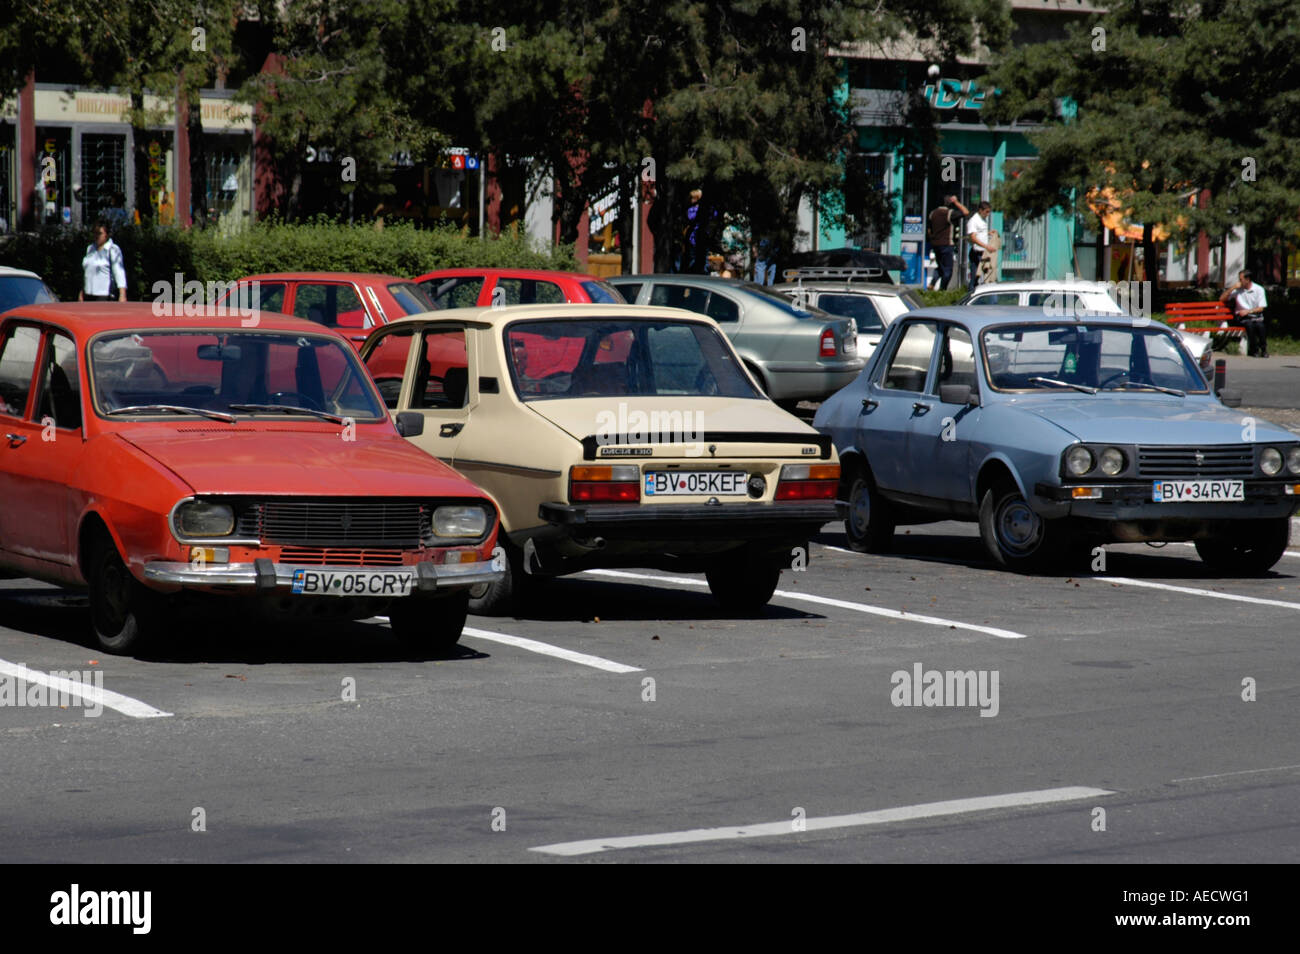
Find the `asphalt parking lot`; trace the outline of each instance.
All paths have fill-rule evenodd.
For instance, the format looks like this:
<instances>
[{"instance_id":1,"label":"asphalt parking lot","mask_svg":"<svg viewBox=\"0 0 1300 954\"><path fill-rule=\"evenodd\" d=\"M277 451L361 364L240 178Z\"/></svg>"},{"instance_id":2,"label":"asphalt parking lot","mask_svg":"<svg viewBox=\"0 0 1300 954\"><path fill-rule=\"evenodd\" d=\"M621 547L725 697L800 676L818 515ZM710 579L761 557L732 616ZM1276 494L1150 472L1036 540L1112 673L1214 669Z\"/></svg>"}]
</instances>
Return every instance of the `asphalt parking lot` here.
<instances>
[{"instance_id":1,"label":"asphalt parking lot","mask_svg":"<svg viewBox=\"0 0 1300 954\"><path fill-rule=\"evenodd\" d=\"M1266 579L1221 579L1206 574L1189 545L1110 547L1103 572L1080 577L1021 577L996 569L986 560L973 524L943 523L899 533L898 553L878 557L844 551L842 528L830 524L813 545L807 570L784 572L777 597L759 619L719 613L700 578L660 573L590 574L550 582L547 603L523 619L472 618L460 651L446 658L406 659L382 620L270 630L233 618L179 619L168 647L149 658L109 658L90 648L84 599L28 580L0 580L0 661L32 670L98 670L115 706L92 718L79 708L0 706L0 861L287 861L705 861L1292 862L1300 860L1300 656L1300 550L1293 549ZM983 673L993 694L961 706L895 705L901 679L916 667Z\"/></svg>"}]
</instances>

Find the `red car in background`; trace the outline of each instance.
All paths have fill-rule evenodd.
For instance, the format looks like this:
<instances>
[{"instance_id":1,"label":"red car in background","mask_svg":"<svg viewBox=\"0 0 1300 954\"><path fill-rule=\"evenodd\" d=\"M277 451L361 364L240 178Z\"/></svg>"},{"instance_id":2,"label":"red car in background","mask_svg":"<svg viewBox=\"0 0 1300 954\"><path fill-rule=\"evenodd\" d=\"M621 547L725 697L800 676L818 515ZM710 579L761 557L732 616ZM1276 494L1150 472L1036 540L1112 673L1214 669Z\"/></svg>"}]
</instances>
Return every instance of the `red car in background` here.
<instances>
[{"instance_id":1,"label":"red car in background","mask_svg":"<svg viewBox=\"0 0 1300 954\"><path fill-rule=\"evenodd\" d=\"M326 272L294 272L251 275L238 280L235 291L223 298L224 303L235 299L242 304L247 300L238 290L255 282L259 283L258 294L251 305L261 311L282 313L309 320L343 333L358 350L370 330L403 316L435 310L435 305L418 285L410 279L381 274Z\"/></svg>"},{"instance_id":2,"label":"red car in background","mask_svg":"<svg viewBox=\"0 0 1300 954\"><path fill-rule=\"evenodd\" d=\"M523 304L596 303L625 304L624 298L614 287L586 273L530 269L483 268L453 268L432 271L413 279L439 308L505 306Z\"/></svg>"}]
</instances>

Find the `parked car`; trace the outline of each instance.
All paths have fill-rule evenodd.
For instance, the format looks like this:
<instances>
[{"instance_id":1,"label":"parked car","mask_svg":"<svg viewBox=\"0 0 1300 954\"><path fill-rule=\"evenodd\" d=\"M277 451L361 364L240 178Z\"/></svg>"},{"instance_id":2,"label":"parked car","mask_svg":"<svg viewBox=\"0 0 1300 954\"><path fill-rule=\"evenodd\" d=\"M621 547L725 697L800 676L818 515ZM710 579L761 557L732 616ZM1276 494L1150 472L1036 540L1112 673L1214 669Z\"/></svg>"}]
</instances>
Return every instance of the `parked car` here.
<instances>
[{"instance_id":1,"label":"parked car","mask_svg":"<svg viewBox=\"0 0 1300 954\"><path fill-rule=\"evenodd\" d=\"M1132 314L1134 302L1124 303L1112 296L1110 285L1101 281L1040 281L991 283L978 286L958 303L964 305L987 306L1021 306L1037 308L1055 317L1091 314ZM1176 333L1208 381L1213 379L1214 363L1212 343L1209 336L1176 329ZM1130 305L1126 311L1122 304Z\"/></svg>"},{"instance_id":2,"label":"parked car","mask_svg":"<svg viewBox=\"0 0 1300 954\"><path fill-rule=\"evenodd\" d=\"M414 280L440 308L503 306L526 304L590 303L623 304L625 299L609 284L586 273L530 269L480 268L437 269Z\"/></svg>"},{"instance_id":3,"label":"parked car","mask_svg":"<svg viewBox=\"0 0 1300 954\"><path fill-rule=\"evenodd\" d=\"M850 277L805 278L796 273L794 281L773 286L773 290L785 296L798 306L812 306L830 314L854 319L857 330L859 355L865 359L870 357L889 323L907 312L922 307L922 303L913 290L903 286L855 280ZM854 272L858 270L843 270L823 269L817 273Z\"/></svg>"},{"instance_id":4,"label":"parked car","mask_svg":"<svg viewBox=\"0 0 1300 954\"><path fill-rule=\"evenodd\" d=\"M777 255L776 280L781 281L791 281L798 272L819 269L838 271L844 269L854 269L880 283L893 283L896 279L889 272L900 272L906 269L906 262L901 256L886 254L870 249L842 247L840 248L788 253Z\"/></svg>"},{"instance_id":5,"label":"parked car","mask_svg":"<svg viewBox=\"0 0 1300 954\"><path fill-rule=\"evenodd\" d=\"M1260 420L1244 431L1241 416L1220 403L1170 328L1121 316L1048 318L1040 308L989 306L921 309L893 323L862 377L821 406L813 425L834 439L844 467L845 529L851 548L875 552L889 549L897 525L951 519L978 520L984 544L996 562L1021 571L1048 567L1057 556L1077 558L1099 542L1192 541L1205 564L1227 573L1264 573L1284 554L1300 488L1300 437Z\"/></svg>"},{"instance_id":6,"label":"parked car","mask_svg":"<svg viewBox=\"0 0 1300 954\"><path fill-rule=\"evenodd\" d=\"M402 316L434 310L436 306L418 285L409 279L380 274L324 272L296 272L252 275L238 279L235 291L223 298L226 302L238 300L242 305L249 298L253 308L296 316L343 333L358 349L369 330ZM258 282L258 295L250 295L241 288Z\"/></svg>"},{"instance_id":7,"label":"parked car","mask_svg":"<svg viewBox=\"0 0 1300 954\"><path fill-rule=\"evenodd\" d=\"M0 265L0 314L20 305L54 302L58 300L54 294L35 272Z\"/></svg>"},{"instance_id":8,"label":"parked car","mask_svg":"<svg viewBox=\"0 0 1300 954\"><path fill-rule=\"evenodd\" d=\"M500 582L478 586L471 598L472 612L501 613L523 604L537 579L599 567L649 567L682 572L704 572L713 595L726 607L750 612L769 602L783 567L807 556L807 540L835 515L840 466L829 440L772 404L754 385L733 348L712 320L678 310L640 306L568 304L442 311L400 320L373 332L360 353L376 378L395 365L405 370L391 411L422 416L425 429L409 438L415 445L454 467L489 492L501 515L506 575Z\"/></svg>"},{"instance_id":9,"label":"parked car","mask_svg":"<svg viewBox=\"0 0 1300 954\"><path fill-rule=\"evenodd\" d=\"M674 307L703 314L715 320L730 340L761 389L782 407L790 410L802 400L821 400L853 380L865 364L857 349L856 323L811 307L802 308L766 286L739 280L681 274L621 276L610 280L629 302L646 305Z\"/></svg>"},{"instance_id":10,"label":"parked car","mask_svg":"<svg viewBox=\"0 0 1300 954\"><path fill-rule=\"evenodd\" d=\"M7 313L0 326L0 569L66 586L89 588L92 628L102 650L129 653L154 636L180 631L177 598L194 591L217 594L276 612L362 618L386 612L397 635L419 647L454 645L465 621L468 587L500 578L490 561L497 535L497 510L480 489L403 441L356 354L339 335L299 319L262 313L256 328L241 327L241 318L157 317L152 303L68 303L25 306ZM410 436L424 423L419 414L398 420Z\"/></svg>"}]
</instances>

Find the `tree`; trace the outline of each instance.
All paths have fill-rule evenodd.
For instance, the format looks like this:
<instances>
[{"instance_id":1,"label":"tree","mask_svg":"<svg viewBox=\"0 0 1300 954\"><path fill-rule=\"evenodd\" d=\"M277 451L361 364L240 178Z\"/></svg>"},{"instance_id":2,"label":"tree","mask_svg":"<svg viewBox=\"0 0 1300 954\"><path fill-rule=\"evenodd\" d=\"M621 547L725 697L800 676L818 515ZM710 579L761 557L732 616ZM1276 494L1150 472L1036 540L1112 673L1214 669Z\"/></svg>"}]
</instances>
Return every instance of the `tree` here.
<instances>
[{"instance_id":1,"label":"tree","mask_svg":"<svg viewBox=\"0 0 1300 954\"><path fill-rule=\"evenodd\" d=\"M1028 136L1039 154L995 192L996 203L1014 214L1039 215L1054 207L1092 214L1089 195L1112 194L1143 227L1144 261L1155 262L1155 224L1184 239L1200 230L1219 237L1235 224L1244 224L1257 242L1294 243L1300 236L1300 170L1291 158L1300 130L1300 37L1294 25L1295 3L1284 0L1190 2L1186 0L1115 0L1107 11L1070 30L1064 40L1016 47L998 59L985 82L999 91L986 108L987 121L1035 120L1043 126ZM1210 190L1210 201L1203 209L1188 202L1203 189ZM1148 278L1158 281L1158 269L1148 268Z\"/></svg>"}]
</instances>

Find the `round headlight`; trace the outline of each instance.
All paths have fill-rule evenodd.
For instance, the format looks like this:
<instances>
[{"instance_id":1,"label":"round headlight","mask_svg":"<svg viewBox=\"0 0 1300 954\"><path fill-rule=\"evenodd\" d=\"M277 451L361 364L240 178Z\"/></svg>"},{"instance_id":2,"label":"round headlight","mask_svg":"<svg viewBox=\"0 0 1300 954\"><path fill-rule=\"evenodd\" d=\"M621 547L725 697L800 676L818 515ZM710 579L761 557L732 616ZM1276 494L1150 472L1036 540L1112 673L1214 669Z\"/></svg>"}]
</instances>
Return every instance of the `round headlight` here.
<instances>
[{"instance_id":1,"label":"round headlight","mask_svg":"<svg viewBox=\"0 0 1300 954\"><path fill-rule=\"evenodd\" d=\"M1100 465L1102 472L1109 476L1114 476L1120 473L1125 468L1125 460L1123 452L1115 447L1107 447L1100 453Z\"/></svg>"},{"instance_id":2,"label":"round headlight","mask_svg":"<svg viewBox=\"0 0 1300 954\"><path fill-rule=\"evenodd\" d=\"M1075 445L1066 453L1066 464L1070 473L1076 476L1082 476L1093 469L1093 455L1089 449L1080 445Z\"/></svg>"},{"instance_id":3,"label":"round headlight","mask_svg":"<svg viewBox=\"0 0 1300 954\"><path fill-rule=\"evenodd\" d=\"M1261 469L1266 476L1274 476L1281 472L1283 464L1283 458L1281 452L1277 449L1273 447L1265 447L1260 455L1260 465Z\"/></svg>"},{"instance_id":4,"label":"round headlight","mask_svg":"<svg viewBox=\"0 0 1300 954\"><path fill-rule=\"evenodd\" d=\"M1289 448L1286 455L1286 465L1291 474L1300 474L1300 445Z\"/></svg>"},{"instance_id":5,"label":"round headlight","mask_svg":"<svg viewBox=\"0 0 1300 954\"><path fill-rule=\"evenodd\" d=\"M233 508L227 505L200 501L188 501L177 508L175 515L176 528L181 536L194 538L217 537L229 536L233 532L235 520Z\"/></svg>"},{"instance_id":6,"label":"round headlight","mask_svg":"<svg viewBox=\"0 0 1300 954\"><path fill-rule=\"evenodd\" d=\"M435 536L442 538L476 538L482 536L488 528L488 514L483 508L475 506L441 506L434 511L432 523Z\"/></svg>"}]
</instances>

